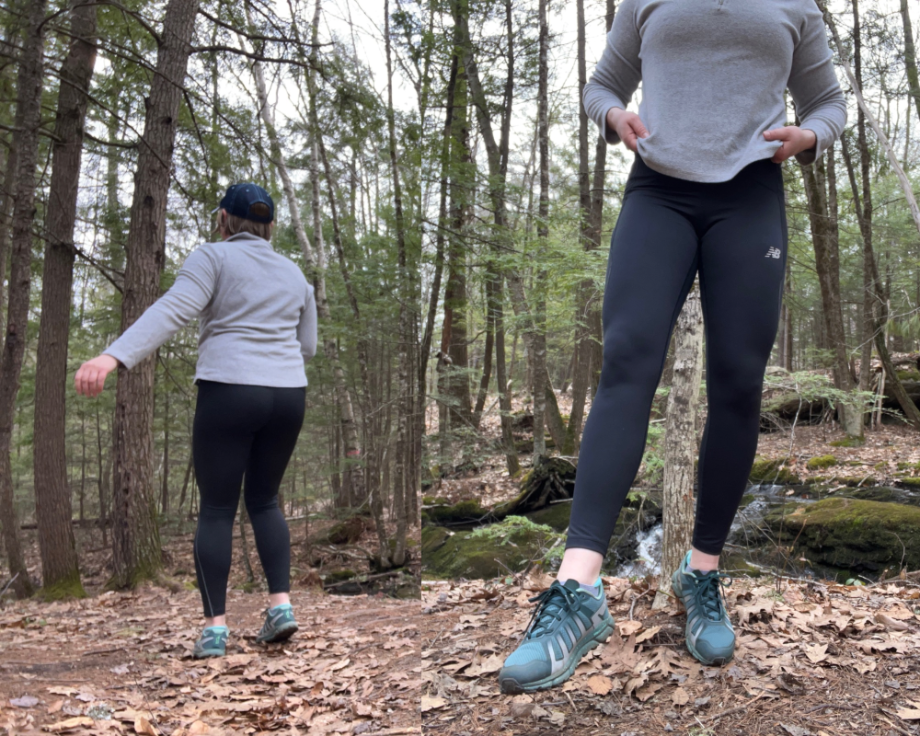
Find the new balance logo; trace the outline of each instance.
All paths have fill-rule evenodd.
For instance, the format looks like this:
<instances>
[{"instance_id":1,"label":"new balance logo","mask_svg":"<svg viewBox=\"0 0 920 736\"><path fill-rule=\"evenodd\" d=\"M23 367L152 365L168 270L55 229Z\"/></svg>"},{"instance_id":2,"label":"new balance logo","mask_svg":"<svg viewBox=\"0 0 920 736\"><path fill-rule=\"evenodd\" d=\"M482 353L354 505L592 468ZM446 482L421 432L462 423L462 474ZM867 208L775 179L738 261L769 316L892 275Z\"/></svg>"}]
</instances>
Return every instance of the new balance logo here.
<instances>
[{"instance_id":1,"label":"new balance logo","mask_svg":"<svg viewBox=\"0 0 920 736\"><path fill-rule=\"evenodd\" d=\"M780 249L776 247L770 247L764 257L769 258L780 259L782 254Z\"/></svg>"}]
</instances>

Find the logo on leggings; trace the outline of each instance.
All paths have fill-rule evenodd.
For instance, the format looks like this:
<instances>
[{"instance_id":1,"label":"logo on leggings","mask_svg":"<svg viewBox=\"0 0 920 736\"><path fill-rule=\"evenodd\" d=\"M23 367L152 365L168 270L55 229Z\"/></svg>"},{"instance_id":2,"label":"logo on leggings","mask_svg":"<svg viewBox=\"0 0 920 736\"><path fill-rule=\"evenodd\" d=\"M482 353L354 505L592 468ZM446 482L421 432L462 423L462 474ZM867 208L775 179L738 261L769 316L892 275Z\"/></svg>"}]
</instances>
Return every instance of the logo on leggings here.
<instances>
[{"instance_id":1,"label":"logo on leggings","mask_svg":"<svg viewBox=\"0 0 920 736\"><path fill-rule=\"evenodd\" d=\"M765 256L767 258L781 259L781 250L776 247L770 247L767 252Z\"/></svg>"}]
</instances>

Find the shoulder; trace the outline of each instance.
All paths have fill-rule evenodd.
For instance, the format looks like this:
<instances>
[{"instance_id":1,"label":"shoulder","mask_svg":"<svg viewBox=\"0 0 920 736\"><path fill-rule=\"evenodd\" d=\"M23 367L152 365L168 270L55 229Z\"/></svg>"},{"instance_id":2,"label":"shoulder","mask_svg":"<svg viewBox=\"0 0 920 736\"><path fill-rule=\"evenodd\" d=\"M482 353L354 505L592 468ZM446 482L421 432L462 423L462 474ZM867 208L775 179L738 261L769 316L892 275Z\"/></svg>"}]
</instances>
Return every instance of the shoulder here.
<instances>
[{"instance_id":1,"label":"shoulder","mask_svg":"<svg viewBox=\"0 0 920 736\"><path fill-rule=\"evenodd\" d=\"M183 269L188 270L196 270L201 268L214 267L219 267L222 260L225 249L218 243L208 243L201 244L197 247L188 255L183 264Z\"/></svg>"}]
</instances>

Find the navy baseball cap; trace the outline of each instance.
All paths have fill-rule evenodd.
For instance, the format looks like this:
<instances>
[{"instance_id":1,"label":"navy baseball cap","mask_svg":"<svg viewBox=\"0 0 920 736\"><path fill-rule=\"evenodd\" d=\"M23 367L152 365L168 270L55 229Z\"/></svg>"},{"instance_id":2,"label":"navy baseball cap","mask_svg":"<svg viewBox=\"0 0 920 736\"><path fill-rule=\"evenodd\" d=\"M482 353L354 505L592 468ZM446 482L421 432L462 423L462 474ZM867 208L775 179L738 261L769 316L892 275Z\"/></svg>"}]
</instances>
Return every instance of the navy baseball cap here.
<instances>
[{"instance_id":1,"label":"navy baseball cap","mask_svg":"<svg viewBox=\"0 0 920 736\"><path fill-rule=\"evenodd\" d=\"M225 209L229 214L240 218L262 223L271 223L274 219L274 204L272 199L265 189L253 183L242 183L232 185L228 188L218 207L213 212L215 213L221 209ZM260 204L266 207L253 207ZM264 213L267 206L268 214Z\"/></svg>"}]
</instances>

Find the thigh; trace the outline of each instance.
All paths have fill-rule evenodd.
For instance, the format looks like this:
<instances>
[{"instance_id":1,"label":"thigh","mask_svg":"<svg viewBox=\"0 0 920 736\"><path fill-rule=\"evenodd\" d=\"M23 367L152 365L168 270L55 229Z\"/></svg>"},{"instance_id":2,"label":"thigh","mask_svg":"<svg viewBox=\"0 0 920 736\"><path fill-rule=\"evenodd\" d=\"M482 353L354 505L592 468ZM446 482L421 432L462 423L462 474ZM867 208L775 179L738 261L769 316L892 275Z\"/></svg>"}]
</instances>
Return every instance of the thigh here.
<instances>
[{"instance_id":1,"label":"thigh","mask_svg":"<svg viewBox=\"0 0 920 736\"><path fill-rule=\"evenodd\" d=\"M257 387L242 386L201 381L199 385L193 429L193 458L203 506L235 512L255 433L266 413L266 404Z\"/></svg>"},{"instance_id":2,"label":"thigh","mask_svg":"<svg viewBox=\"0 0 920 736\"><path fill-rule=\"evenodd\" d=\"M707 375L709 379L735 378L750 371L760 380L771 353L778 326L785 273L787 242L785 208L782 192L772 191L756 183L749 183L747 187L740 188L724 203L718 218L702 238L700 261L701 298L706 328L707 354Z\"/></svg>"},{"instance_id":3,"label":"thigh","mask_svg":"<svg viewBox=\"0 0 920 736\"><path fill-rule=\"evenodd\" d=\"M303 422L305 406L305 388L277 388L272 390L273 398L272 410L266 422L254 436L246 470L245 495L247 506L256 506L274 502L287 466L296 444Z\"/></svg>"},{"instance_id":4,"label":"thigh","mask_svg":"<svg viewBox=\"0 0 920 736\"><path fill-rule=\"evenodd\" d=\"M648 188L628 190L611 241L603 308L605 368L614 363L620 372L631 369L621 361L647 367L646 358L655 363L663 363L671 331L696 273L698 256L698 238L691 219L691 211L677 194ZM606 376L609 381L617 376Z\"/></svg>"}]
</instances>

